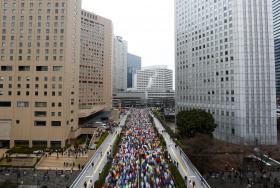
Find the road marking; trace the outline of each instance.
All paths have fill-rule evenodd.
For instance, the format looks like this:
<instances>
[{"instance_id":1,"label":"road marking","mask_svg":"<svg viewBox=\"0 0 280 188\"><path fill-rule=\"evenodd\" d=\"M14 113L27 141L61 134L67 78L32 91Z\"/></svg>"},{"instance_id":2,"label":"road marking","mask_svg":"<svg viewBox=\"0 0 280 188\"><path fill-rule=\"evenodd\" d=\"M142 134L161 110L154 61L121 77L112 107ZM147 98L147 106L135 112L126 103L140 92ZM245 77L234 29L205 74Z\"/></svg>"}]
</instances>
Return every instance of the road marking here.
<instances>
[{"instance_id":1,"label":"road marking","mask_svg":"<svg viewBox=\"0 0 280 188\"><path fill-rule=\"evenodd\" d=\"M96 167L98 168L95 168L93 175L96 174L97 170L99 169L101 164L105 157L107 157L107 153L110 148L110 144L108 142L108 146L105 152L103 153L102 151L103 155L103 158L102 156L100 161L99 159L99 161ZM114 135L111 144L113 142L116 136L117 135Z\"/></svg>"},{"instance_id":2,"label":"road marking","mask_svg":"<svg viewBox=\"0 0 280 188\"><path fill-rule=\"evenodd\" d=\"M188 174L187 169L185 169L186 167L186 166L182 164L182 163L177 156L177 155L174 150L172 146L171 147L170 149L172 150L174 157L175 157L182 168L182 169L187 176L189 176L189 172Z\"/></svg>"}]
</instances>

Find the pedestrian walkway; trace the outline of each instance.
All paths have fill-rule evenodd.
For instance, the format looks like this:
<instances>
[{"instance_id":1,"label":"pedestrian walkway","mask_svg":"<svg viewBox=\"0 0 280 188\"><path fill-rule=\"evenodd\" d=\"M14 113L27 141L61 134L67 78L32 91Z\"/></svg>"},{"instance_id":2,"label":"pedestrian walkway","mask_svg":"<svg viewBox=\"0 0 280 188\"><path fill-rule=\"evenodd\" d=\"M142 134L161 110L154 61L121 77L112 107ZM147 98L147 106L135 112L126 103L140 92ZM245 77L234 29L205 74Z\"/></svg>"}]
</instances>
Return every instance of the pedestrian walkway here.
<instances>
[{"instance_id":1,"label":"pedestrian walkway","mask_svg":"<svg viewBox=\"0 0 280 188\"><path fill-rule=\"evenodd\" d=\"M188 188L193 188L193 187L197 188L210 187L198 171L189 160L185 154L181 149L172 139L160 122L158 119L153 116L153 119L156 127L158 131L163 137L167 145L168 152L170 155L173 161L175 161L177 165L177 167L179 171L182 176L186 181L187 186L188 184Z\"/></svg>"},{"instance_id":2,"label":"pedestrian walkway","mask_svg":"<svg viewBox=\"0 0 280 188\"><path fill-rule=\"evenodd\" d=\"M97 150L95 153L86 165L82 171L72 184L70 187L73 188L80 188L84 187L89 188L93 187L93 182L95 182L99 177L99 173L101 172L108 160L107 156L107 152L109 152L112 148L112 146L116 140L121 131L121 127L117 127L113 132L109 134L105 140ZM123 125L126 120L129 113L129 112L121 119L120 126Z\"/></svg>"},{"instance_id":3,"label":"pedestrian walkway","mask_svg":"<svg viewBox=\"0 0 280 188\"><path fill-rule=\"evenodd\" d=\"M170 167L164 155L164 150L160 145L160 141L153 127L147 110L132 109L131 112L131 117L122 132L123 136L120 148L113 161L113 164L108 176L103 187L139 187L143 188L158 187L175 187L172 175L171 174Z\"/></svg>"}]
</instances>

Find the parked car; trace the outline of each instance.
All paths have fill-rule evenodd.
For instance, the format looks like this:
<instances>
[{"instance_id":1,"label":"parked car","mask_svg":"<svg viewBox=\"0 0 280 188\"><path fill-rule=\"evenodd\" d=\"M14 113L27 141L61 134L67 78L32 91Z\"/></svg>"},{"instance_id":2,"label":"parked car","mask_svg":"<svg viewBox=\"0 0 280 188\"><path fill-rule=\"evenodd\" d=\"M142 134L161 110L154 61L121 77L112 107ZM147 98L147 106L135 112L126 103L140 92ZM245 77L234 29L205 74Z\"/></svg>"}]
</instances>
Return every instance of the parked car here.
<instances>
[{"instance_id":1,"label":"parked car","mask_svg":"<svg viewBox=\"0 0 280 188\"><path fill-rule=\"evenodd\" d=\"M95 150L96 148L96 144L92 144L89 148L91 150Z\"/></svg>"},{"instance_id":2,"label":"parked car","mask_svg":"<svg viewBox=\"0 0 280 188\"><path fill-rule=\"evenodd\" d=\"M44 151L42 150L37 150L32 152L34 153L32 154L39 155L44 153Z\"/></svg>"}]
</instances>

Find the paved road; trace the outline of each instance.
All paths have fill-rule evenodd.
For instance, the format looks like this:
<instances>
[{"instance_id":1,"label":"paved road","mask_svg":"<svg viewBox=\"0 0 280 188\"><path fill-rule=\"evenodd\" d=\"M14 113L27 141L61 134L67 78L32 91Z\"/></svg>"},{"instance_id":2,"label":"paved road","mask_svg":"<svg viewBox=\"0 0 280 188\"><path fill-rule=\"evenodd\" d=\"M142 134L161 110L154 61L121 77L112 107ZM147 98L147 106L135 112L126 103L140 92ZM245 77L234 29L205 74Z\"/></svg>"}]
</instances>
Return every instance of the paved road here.
<instances>
[{"instance_id":1,"label":"paved road","mask_svg":"<svg viewBox=\"0 0 280 188\"><path fill-rule=\"evenodd\" d=\"M196 188L202 188L207 186L202 185L200 179L200 177L197 177L197 174L190 165L192 165L187 163L185 158L183 156L182 150L180 153L180 148L176 146L175 142L171 139L170 135L166 132L164 127L162 125L159 120L154 117L153 117L155 124L155 125L159 132L164 138L167 145L167 148L170 155L172 159L173 160L177 162L178 162L178 169L183 178L186 177L188 177L188 181L189 180L195 181Z\"/></svg>"},{"instance_id":2,"label":"paved road","mask_svg":"<svg viewBox=\"0 0 280 188\"><path fill-rule=\"evenodd\" d=\"M84 188L84 183L89 181L92 180L93 184L99 178L99 174L103 169L107 162L107 152L110 152L111 148L120 132L121 132L121 128L125 123L128 114L124 116L123 116L120 123L120 127L116 128L113 134L109 134L103 143L98 149L94 155L87 164L81 173L76 179L71 186L71 188ZM94 164L94 166L91 165Z\"/></svg>"},{"instance_id":3,"label":"paved road","mask_svg":"<svg viewBox=\"0 0 280 188\"><path fill-rule=\"evenodd\" d=\"M79 173L81 171L64 171L40 170L26 169L10 168L4 169L6 168L0 168L0 187L2 188L6 188L7 186L8 185L4 186L1 184L6 181L10 181L9 185L11 188L15 188L19 186L16 185L23 183L22 184L27 187L31 187L34 186L40 188L45 185L46 186L50 188L64 188L71 185L71 184L75 179Z\"/></svg>"}]
</instances>

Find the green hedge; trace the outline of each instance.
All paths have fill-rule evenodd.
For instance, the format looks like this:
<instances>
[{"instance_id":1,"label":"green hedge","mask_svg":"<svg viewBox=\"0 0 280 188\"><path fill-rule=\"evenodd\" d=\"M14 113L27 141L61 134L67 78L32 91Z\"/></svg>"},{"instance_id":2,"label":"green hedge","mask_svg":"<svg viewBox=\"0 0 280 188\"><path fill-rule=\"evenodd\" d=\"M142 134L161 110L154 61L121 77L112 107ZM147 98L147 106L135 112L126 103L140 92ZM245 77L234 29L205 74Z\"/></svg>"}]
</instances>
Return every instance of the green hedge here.
<instances>
[{"instance_id":1,"label":"green hedge","mask_svg":"<svg viewBox=\"0 0 280 188\"><path fill-rule=\"evenodd\" d=\"M39 150L43 150L43 151L47 148L43 147L35 147L31 148L24 146L17 146L19 147L15 147L8 151L7 153L12 154L16 153L17 154L33 154L33 152Z\"/></svg>"},{"instance_id":2,"label":"green hedge","mask_svg":"<svg viewBox=\"0 0 280 188\"><path fill-rule=\"evenodd\" d=\"M97 143L96 144L96 151L98 149L107 137L109 135L108 131L106 131L102 133Z\"/></svg>"},{"instance_id":3,"label":"green hedge","mask_svg":"<svg viewBox=\"0 0 280 188\"><path fill-rule=\"evenodd\" d=\"M112 160L110 160L104 167L101 173L100 173L98 181L95 182L95 187L100 188L102 187L105 182L106 178L109 173L112 166Z\"/></svg>"},{"instance_id":4,"label":"green hedge","mask_svg":"<svg viewBox=\"0 0 280 188\"><path fill-rule=\"evenodd\" d=\"M100 175L99 174L99 179L95 182L95 186L96 188L100 188L104 185L106 178L109 173L112 166L112 160L109 160L105 166L104 167ZM115 156L118 151L118 145L120 144L121 140L121 136L118 135L115 142L113 146L113 148L112 153L113 151L113 156Z\"/></svg>"},{"instance_id":5,"label":"green hedge","mask_svg":"<svg viewBox=\"0 0 280 188\"><path fill-rule=\"evenodd\" d=\"M171 174L172 174L174 178L174 182L176 186L176 187L180 188L184 188L186 187L185 182L183 178L178 170L178 169L174 164L170 164L171 166Z\"/></svg>"},{"instance_id":6,"label":"green hedge","mask_svg":"<svg viewBox=\"0 0 280 188\"><path fill-rule=\"evenodd\" d=\"M11 155L12 154L33 154L34 151L42 150L43 151L50 152L50 151L54 152L56 150L59 152L61 152L65 150L65 148L48 148L43 146L33 147L32 148L25 146L18 146L16 147L15 147L9 150L7 153Z\"/></svg>"}]
</instances>

